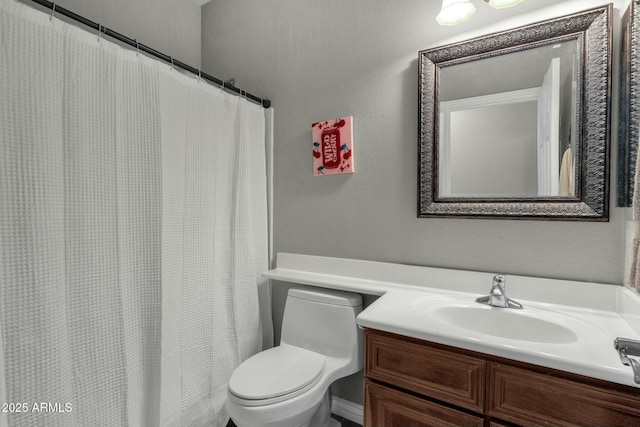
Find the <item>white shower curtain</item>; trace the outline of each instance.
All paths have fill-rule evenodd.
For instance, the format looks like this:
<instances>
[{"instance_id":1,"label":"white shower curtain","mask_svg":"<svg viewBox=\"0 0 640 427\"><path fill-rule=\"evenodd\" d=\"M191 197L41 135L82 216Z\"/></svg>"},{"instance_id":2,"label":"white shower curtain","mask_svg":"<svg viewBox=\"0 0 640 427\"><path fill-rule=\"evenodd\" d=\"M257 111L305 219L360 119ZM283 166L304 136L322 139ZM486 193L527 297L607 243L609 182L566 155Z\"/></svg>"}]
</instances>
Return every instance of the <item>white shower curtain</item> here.
<instances>
[{"instance_id":1,"label":"white shower curtain","mask_svg":"<svg viewBox=\"0 0 640 427\"><path fill-rule=\"evenodd\" d=\"M235 366L272 340L267 284L260 275L268 267L265 109L183 74L162 63L123 48L13 0L0 0L0 404L8 403L0 415L0 426L213 426L226 424L226 383Z\"/></svg>"}]
</instances>

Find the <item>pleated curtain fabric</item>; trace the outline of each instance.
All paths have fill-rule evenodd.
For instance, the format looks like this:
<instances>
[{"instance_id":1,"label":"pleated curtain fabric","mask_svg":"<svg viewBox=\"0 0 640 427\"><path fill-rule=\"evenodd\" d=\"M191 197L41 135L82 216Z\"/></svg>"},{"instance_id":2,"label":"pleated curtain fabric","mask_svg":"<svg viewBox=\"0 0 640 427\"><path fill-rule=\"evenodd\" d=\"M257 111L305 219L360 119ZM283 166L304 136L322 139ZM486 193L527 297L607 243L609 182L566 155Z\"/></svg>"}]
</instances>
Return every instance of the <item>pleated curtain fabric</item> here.
<instances>
[{"instance_id":1,"label":"pleated curtain fabric","mask_svg":"<svg viewBox=\"0 0 640 427\"><path fill-rule=\"evenodd\" d=\"M186 82L174 78L175 72L164 67L160 74L160 99L172 101L161 103L163 194L162 233L165 244L162 254L162 303L164 318L162 324L162 364L161 425L209 425L212 413L219 414L216 426L226 423L225 401L227 381L231 372L243 360L260 350L262 341L257 294L257 281L267 262L266 182L264 135L264 114L262 108L236 96L220 94L220 90L194 81ZM224 379L218 382L215 371L225 372ZM187 410L180 410L184 402L194 402Z\"/></svg>"},{"instance_id":2,"label":"pleated curtain fabric","mask_svg":"<svg viewBox=\"0 0 640 427\"><path fill-rule=\"evenodd\" d=\"M258 291L268 285L260 274L268 268L265 121L263 108L222 91L159 62L123 48L14 0L0 1L0 402L25 403L21 409L0 413L0 425L21 426L221 426L226 424L226 383L235 367L271 340L271 325L259 320L270 317L268 304L259 304Z\"/></svg>"},{"instance_id":3,"label":"pleated curtain fabric","mask_svg":"<svg viewBox=\"0 0 640 427\"><path fill-rule=\"evenodd\" d=\"M632 202L633 236L631 244L631 257L629 269L625 282L628 286L640 293L640 156L638 156L635 172L634 183L634 192Z\"/></svg>"}]
</instances>

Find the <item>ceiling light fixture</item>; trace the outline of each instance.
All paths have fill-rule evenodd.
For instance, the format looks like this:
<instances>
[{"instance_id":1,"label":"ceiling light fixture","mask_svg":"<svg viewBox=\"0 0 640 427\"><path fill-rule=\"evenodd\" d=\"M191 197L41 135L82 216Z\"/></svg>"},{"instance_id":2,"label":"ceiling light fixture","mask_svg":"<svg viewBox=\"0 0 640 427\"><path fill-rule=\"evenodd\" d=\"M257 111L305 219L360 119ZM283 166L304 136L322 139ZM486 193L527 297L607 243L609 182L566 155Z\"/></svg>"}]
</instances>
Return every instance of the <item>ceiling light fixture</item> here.
<instances>
[{"instance_id":1,"label":"ceiling light fixture","mask_svg":"<svg viewBox=\"0 0 640 427\"><path fill-rule=\"evenodd\" d=\"M522 2L524 0L483 0L488 3L489 3L489 5L496 9L505 8L509 7L514 6Z\"/></svg>"},{"instance_id":2,"label":"ceiling light fixture","mask_svg":"<svg viewBox=\"0 0 640 427\"><path fill-rule=\"evenodd\" d=\"M443 0L440 13L437 15L436 20L440 25L447 26L456 25L466 21L475 13L476 9L474 5L468 0ZM483 0L494 8L498 9L510 7L522 2L524 0Z\"/></svg>"},{"instance_id":3,"label":"ceiling light fixture","mask_svg":"<svg viewBox=\"0 0 640 427\"><path fill-rule=\"evenodd\" d=\"M447 26L456 25L469 19L475 12L476 8L469 0L443 0L442 7L440 13L437 15L436 20L440 25Z\"/></svg>"}]
</instances>

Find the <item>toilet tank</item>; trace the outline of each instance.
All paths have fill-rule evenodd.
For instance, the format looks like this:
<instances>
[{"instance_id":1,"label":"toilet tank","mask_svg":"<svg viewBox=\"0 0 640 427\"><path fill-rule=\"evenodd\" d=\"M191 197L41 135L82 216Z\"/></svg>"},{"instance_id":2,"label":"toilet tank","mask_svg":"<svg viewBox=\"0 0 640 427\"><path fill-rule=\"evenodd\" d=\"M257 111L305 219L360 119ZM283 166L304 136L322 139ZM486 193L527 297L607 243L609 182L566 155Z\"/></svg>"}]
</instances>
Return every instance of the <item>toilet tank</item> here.
<instances>
[{"instance_id":1,"label":"toilet tank","mask_svg":"<svg viewBox=\"0 0 640 427\"><path fill-rule=\"evenodd\" d=\"M290 289L286 302L282 328L281 343L298 346L327 356L360 360L362 355L363 335L356 323L356 317L362 310L362 297L358 294L327 289L317 290Z\"/></svg>"}]
</instances>

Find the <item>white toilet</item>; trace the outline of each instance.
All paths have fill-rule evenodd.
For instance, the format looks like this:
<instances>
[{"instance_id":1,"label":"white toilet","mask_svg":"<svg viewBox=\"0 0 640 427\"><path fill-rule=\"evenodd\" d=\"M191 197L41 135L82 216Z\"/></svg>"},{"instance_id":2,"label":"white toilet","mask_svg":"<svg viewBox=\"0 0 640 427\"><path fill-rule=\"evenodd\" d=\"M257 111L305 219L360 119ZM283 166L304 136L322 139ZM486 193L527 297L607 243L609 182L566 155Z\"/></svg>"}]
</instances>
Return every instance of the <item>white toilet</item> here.
<instances>
[{"instance_id":1,"label":"white toilet","mask_svg":"<svg viewBox=\"0 0 640 427\"><path fill-rule=\"evenodd\" d=\"M362 311L362 299L360 295L341 291L289 289L285 307L280 345L257 354L243 362L234 372L229 380L227 405L231 418L238 427L325 427L341 425L330 416L331 402L329 387L333 381L361 370L363 365L363 335L356 323L356 316Z\"/></svg>"}]
</instances>

